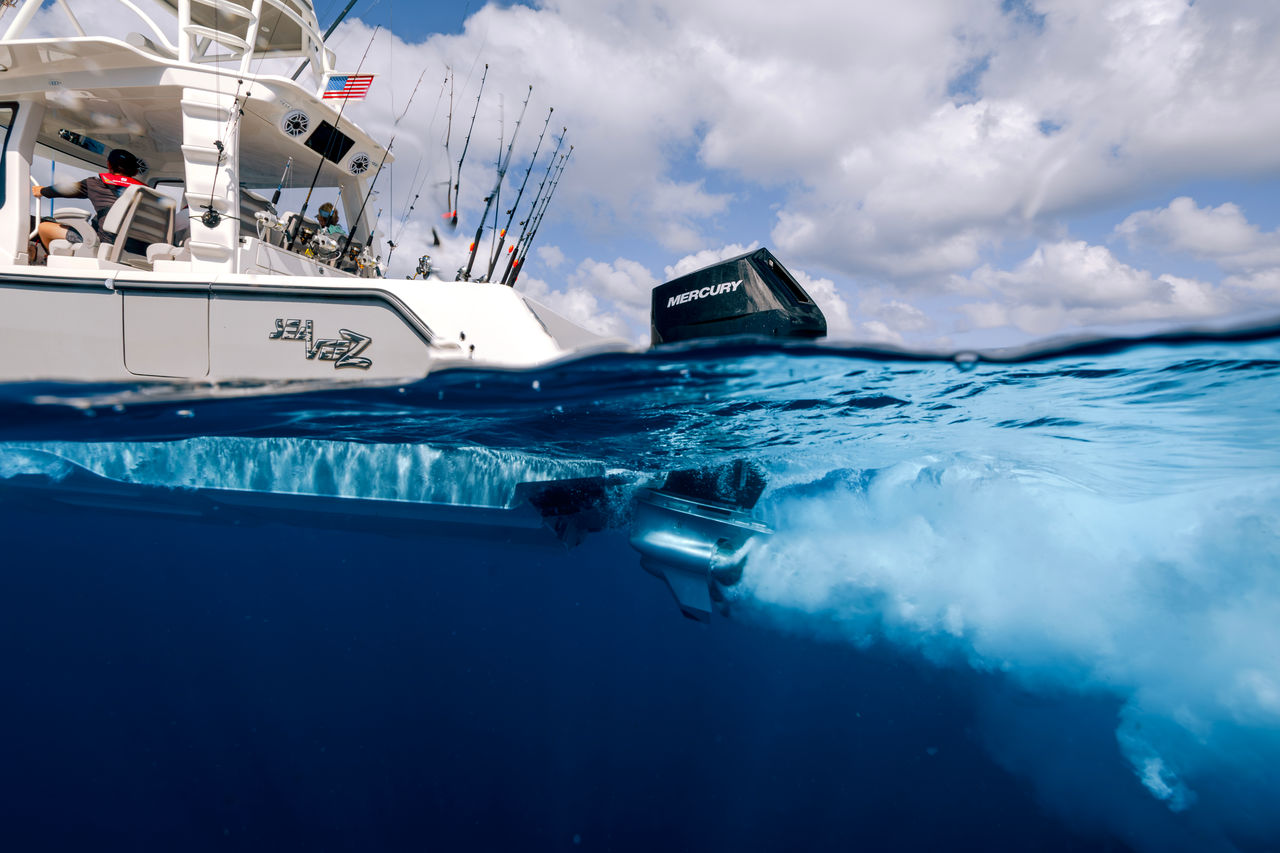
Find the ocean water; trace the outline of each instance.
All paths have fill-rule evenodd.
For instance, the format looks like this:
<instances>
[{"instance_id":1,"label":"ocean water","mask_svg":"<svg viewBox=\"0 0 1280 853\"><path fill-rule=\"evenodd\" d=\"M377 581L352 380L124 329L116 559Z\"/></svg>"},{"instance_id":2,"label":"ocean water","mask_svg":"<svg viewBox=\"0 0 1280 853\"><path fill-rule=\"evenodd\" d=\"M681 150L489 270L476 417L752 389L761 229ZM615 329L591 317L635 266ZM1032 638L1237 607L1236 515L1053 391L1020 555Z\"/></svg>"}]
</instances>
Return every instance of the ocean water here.
<instances>
[{"instance_id":1,"label":"ocean water","mask_svg":"<svg viewBox=\"0 0 1280 853\"><path fill-rule=\"evenodd\" d=\"M4 849L629 850L1280 850L1280 335L1261 330L1045 348L992 359L805 346L705 345L571 361L531 372L452 370L406 386L253 393L253 389L23 385L0 387L0 673L0 844ZM636 505L672 471L716 469L742 461L765 483L749 518L759 526L738 582L720 586L709 623L683 619L667 584L643 570L629 540ZM568 481L577 516L541 515L538 490Z\"/></svg>"}]
</instances>

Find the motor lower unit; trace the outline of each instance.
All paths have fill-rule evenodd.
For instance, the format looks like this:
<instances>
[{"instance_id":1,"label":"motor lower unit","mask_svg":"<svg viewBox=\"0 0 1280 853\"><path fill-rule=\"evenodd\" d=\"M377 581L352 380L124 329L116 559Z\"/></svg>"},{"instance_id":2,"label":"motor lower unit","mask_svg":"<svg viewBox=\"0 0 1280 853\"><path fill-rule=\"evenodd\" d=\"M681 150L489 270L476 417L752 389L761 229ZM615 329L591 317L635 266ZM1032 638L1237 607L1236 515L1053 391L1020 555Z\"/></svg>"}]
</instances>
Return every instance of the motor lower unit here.
<instances>
[{"instance_id":1,"label":"motor lower unit","mask_svg":"<svg viewBox=\"0 0 1280 853\"><path fill-rule=\"evenodd\" d=\"M772 530L751 518L750 511L763 489L765 480L753 466L740 462L716 470L672 473L662 487L638 495L633 512L630 543L641 555L642 568L665 581L686 618L708 622L716 603L725 601L725 590L737 584L742 578L748 559L763 537L771 536Z\"/></svg>"}]
</instances>

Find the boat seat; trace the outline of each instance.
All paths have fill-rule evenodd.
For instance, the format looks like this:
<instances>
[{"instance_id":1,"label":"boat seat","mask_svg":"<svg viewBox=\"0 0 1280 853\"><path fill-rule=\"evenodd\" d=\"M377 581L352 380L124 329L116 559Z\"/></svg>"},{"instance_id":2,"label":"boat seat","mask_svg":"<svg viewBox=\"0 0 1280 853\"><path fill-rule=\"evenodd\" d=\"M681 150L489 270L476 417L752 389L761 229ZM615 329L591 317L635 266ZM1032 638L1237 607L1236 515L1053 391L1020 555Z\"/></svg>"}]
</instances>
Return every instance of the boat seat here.
<instances>
[{"instance_id":1,"label":"boat seat","mask_svg":"<svg viewBox=\"0 0 1280 853\"><path fill-rule=\"evenodd\" d=\"M55 256L96 257L98 246L96 239L93 244L81 243L72 243L64 239L58 239L50 242L48 255Z\"/></svg>"},{"instance_id":2,"label":"boat seat","mask_svg":"<svg viewBox=\"0 0 1280 853\"><path fill-rule=\"evenodd\" d=\"M98 247L97 256L100 260L116 263L146 263L146 249L138 247L154 244L174 245L175 204L173 200L149 187L135 185L126 188L102 220L102 230L115 236L114 243L103 243Z\"/></svg>"},{"instance_id":3,"label":"boat seat","mask_svg":"<svg viewBox=\"0 0 1280 853\"><path fill-rule=\"evenodd\" d=\"M147 261L153 263L159 260L173 260L188 261L192 258L189 246L177 246L161 243L154 243L147 247L146 255Z\"/></svg>"},{"instance_id":4,"label":"boat seat","mask_svg":"<svg viewBox=\"0 0 1280 853\"><path fill-rule=\"evenodd\" d=\"M61 239L51 241L48 250L50 255L91 257L96 255L99 239L91 223L92 215L89 211L77 208L59 210L53 217L57 223L77 233L81 239L77 242Z\"/></svg>"}]
</instances>

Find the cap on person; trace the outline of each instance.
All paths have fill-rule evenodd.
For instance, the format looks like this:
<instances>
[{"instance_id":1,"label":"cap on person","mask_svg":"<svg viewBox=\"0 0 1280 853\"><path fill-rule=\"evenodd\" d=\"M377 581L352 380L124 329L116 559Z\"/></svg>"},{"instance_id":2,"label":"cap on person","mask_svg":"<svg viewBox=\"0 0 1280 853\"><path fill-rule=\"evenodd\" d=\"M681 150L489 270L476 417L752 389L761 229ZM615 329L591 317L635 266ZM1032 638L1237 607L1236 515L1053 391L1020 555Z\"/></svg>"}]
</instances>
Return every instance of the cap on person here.
<instances>
[{"instance_id":1,"label":"cap on person","mask_svg":"<svg viewBox=\"0 0 1280 853\"><path fill-rule=\"evenodd\" d=\"M317 211L317 219L320 225L325 226L336 224L338 220L338 214L333 204L329 202L324 202Z\"/></svg>"}]
</instances>

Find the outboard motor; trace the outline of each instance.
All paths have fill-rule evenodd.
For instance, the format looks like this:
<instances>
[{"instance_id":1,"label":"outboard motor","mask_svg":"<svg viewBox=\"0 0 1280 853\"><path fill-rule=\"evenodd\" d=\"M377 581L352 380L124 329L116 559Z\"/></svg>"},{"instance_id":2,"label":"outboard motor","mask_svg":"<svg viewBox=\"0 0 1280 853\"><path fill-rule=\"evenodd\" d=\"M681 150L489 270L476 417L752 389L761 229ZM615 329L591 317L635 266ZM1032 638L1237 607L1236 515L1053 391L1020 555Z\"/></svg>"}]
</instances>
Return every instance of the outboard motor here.
<instances>
[{"instance_id":1,"label":"outboard motor","mask_svg":"<svg viewBox=\"0 0 1280 853\"><path fill-rule=\"evenodd\" d=\"M826 320L822 312L791 274L767 249L762 248L717 263L658 286L652 292L651 328L653 345L696 339L744 334L793 338L818 338L827 334Z\"/></svg>"}]
</instances>

